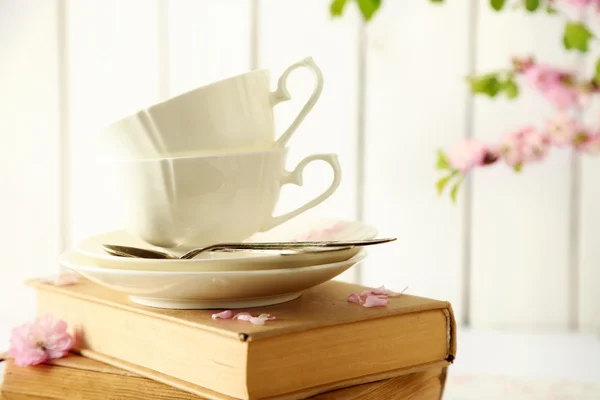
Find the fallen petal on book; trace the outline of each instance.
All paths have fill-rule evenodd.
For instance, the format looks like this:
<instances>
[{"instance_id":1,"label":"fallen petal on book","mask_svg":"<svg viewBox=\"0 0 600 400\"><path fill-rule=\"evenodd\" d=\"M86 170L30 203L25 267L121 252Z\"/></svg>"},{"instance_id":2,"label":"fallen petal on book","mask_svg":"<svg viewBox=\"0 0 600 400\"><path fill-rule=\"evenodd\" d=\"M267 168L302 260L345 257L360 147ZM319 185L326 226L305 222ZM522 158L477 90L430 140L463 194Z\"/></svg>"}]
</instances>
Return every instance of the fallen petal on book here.
<instances>
[{"instance_id":1,"label":"fallen petal on book","mask_svg":"<svg viewBox=\"0 0 600 400\"><path fill-rule=\"evenodd\" d=\"M50 284L57 286L62 286L76 284L79 280L79 276L74 273L68 273L64 274L43 278L40 278L40 282Z\"/></svg>"},{"instance_id":2,"label":"fallen petal on book","mask_svg":"<svg viewBox=\"0 0 600 400\"><path fill-rule=\"evenodd\" d=\"M220 319L230 319L233 317L233 313L231 310L227 310L217 313L213 314L212 317L213 320Z\"/></svg>"},{"instance_id":3,"label":"fallen petal on book","mask_svg":"<svg viewBox=\"0 0 600 400\"><path fill-rule=\"evenodd\" d=\"M385 296L368 295L365 300L363 306L366 307L370 307L387 306L388 302L387 297Z\"/></svg>"},{"instance_id":4,"label":"fallen petal on book","mask_svg":"<svg viewBox=\"0 0 600 400\"><path fill-rule=\"evenodd\" d=\"M8 353L14 359L15 364L19 366L36 365L51 359L61 358L67 355L74 343L74 339L67 331L67 325L65 321L55 318L50 314L36 318L34 322L24 324L13 329L11 333L10 345Z\"/></svg>"},{"instance_id":5,"label":"fallen petal on book","mask_svg":"<svg viewBox=\"0 0 600 400\"><path fill-rule=\"evenodd\" d=\"M385 286L380 286L379 288L368 290L363 291L360 293L352 293L348 296L347 301L353 303L359 304L366 308L373 307L382 307L387 306L388 302L388 297L396 297L402 295L408 287L407 287L401 292L394 292L386 289Z\"/></svg>"},{"instance_id":6,"label":"fallen petal on book","mask_svg":"<svg viewBox=\"0 0 600 400\"><path fill-rule=\"evenodd\" d=\"M275 320L275 317L270 315L271 314L261 314L257 317L254 317L248 313L242 312L244 313L239 313L234 316L233 318L245 321L248 321L256 325L264 325L266 321L271 320Z\"/></svg>"},{"instance_id":7,"label":"fallen petal on book","mask_svg":"<svg viewBox=\"0 0 600 400\"><path fill-rule=\"evenodd\" d=\"M231 310L227 310L222 312L213 314L211 319L233 319L251 322L252 324L259 325L264 325L266 321L273 320L277 319L269 314L261 314L257 317L252 316L249 312L241 312L234 315Z\"/></svg>"}]
</instances>

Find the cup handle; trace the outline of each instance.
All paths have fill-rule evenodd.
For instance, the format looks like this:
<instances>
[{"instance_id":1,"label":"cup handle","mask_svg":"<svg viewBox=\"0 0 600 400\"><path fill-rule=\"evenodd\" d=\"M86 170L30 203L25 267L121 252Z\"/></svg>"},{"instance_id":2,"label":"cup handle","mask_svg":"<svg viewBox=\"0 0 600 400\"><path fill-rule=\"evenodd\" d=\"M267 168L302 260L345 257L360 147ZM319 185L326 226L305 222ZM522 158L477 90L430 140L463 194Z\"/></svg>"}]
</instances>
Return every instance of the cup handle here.
<instances>
[{"instance_id":1,"label":"cup handle","mask_svg":"<svg viewBox=\"0 0 600 400\"><path fill-rule=\"evenodd\" d=\"M292 172L287 171L281 184L282 187L286 184L294 184L299 186L303 186L303 171L306 166L313 161L319 160L327 162L331 167L334 173L333 181L326 191L295 210L279 216L271 216L269 220L261 227L260 232L267 231L314 207L322 202L332 195L337 189L341 181L341 168L336 154L319 154L306 157L300 162Z\"/></svg>"},{"instance_id":2,"label":"cup handle","mask_svg":"<svg viewBox=\"0 0 600 400\"><path fill-rule=\"evenodd\" d=\"M290 100L291 96L287 88L287 78L292 71L298 68L304 67L309 69L315 74L316 80L315 87L309 99L291 124L283 134L278 139L275 144L275 147L285 147L290 138L303 120L311 110L321 94L323 87L323 76L319 68L311 57L308 57L290 66L283 72L278 81L277 89L271 93L271 104L273 107L281 102Z\"/></svg>"}]
</instances>

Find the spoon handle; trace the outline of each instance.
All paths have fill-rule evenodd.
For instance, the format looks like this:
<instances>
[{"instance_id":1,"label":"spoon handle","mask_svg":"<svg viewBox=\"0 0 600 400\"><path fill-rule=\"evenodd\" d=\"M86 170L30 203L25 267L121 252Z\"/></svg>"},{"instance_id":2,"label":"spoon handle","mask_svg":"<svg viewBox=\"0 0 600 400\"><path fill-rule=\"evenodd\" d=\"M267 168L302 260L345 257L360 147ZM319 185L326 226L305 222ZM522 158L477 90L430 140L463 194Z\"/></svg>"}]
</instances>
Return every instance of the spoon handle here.
<instances>
[{"instance_id":1,"label":"spoon handle","mask_svg":"<svg viewBox=\"0 0 600 400\"><path fill-rule=\"evenodd\" d=\"M262 249L283 250L306 247L336 247L359 246L363 246L379 244L390 242L396 240L396 238L382 238L378 239L341 241L319 241L285 242L235 243L222 243L209 246L192 250L179 257L182 259L191 259L202 252L206 251L222 249L239 249L258 250Z\"/></svg>"}]
</instances>

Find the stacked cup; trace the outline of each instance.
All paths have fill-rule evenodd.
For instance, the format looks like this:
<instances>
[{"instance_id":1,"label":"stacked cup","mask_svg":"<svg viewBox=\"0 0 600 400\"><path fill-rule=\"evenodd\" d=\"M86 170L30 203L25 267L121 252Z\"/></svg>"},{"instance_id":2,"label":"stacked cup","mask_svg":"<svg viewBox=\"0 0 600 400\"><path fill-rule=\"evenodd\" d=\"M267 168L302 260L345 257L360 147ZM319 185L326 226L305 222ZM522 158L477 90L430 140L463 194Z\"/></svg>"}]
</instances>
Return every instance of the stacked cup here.
<instances>
[{"instance_id":1,"label":"stacked cup","mask_svg":"<svg viewBox=\"0 0 600 400\"><path fill-rule=\"evenodd\" d=\"M323 81L321 71L310 57L288 67L280 77L275 91L270 91L270 74L268 70L256 70L200 87L137 112L108 126L99 136L99 151L116 169L119 177L118 190L123 194L127 231L152 245L181 252L215 243L243 241L256 233L271 229L321 203L337 190L341 177L341 170L336 154L317 154L306 157L291 171L286 170L287 142L317 101L322 91ZM327 162L335 172L332 183L324 192L302 206L283 215L273 216L282 186L288 184L302 185L302 170L315 159ZM317 78L312 95L286 131L276 140L273 106L292 98L285 86L289 75L296 68L308 68Z\"/></svg>"}]
</instances>

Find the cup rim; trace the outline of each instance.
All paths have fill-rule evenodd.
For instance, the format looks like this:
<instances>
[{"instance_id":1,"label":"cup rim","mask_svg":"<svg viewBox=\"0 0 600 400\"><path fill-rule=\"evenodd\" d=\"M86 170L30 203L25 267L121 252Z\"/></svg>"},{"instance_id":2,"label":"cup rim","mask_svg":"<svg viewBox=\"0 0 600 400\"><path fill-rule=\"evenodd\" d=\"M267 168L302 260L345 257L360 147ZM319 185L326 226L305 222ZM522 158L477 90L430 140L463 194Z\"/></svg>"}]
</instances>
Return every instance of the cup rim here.
<instances>
[{"instance_id":1,"label":"cup rim","mask_svg":"<svg viewBox=\"0 0 600 400\"><path fill-rule=\"evenodd\" d=\"M102 130L106 130L119 124L126 120L139 116L141 113L145 113L158 107L196 92L229 81L238 79L245 75L265 74L270 77L270 70L265 68L252 70L234 75L196 87L159 101L153 103L147 106L140 108L136 111L123 116L109 124L105 126Z\"/></svg>"},{"instance_id":2,"label":"cup rim","mask_svg":"<svg viewBox=\"0 0 600 400\"><path fill-rule=\"evenodd\" d=\"M196 155L174 156L163 157L141 158L119 159L114 159L98 157L96 158L96 162L102 164L113 164L136 163L157 162L181 160L198 159L210 160L211 159L220 159L232 157L249 156L254 156L262 154L286 153L289 151L288 147L273 147L261 150L244 151L229 153Z\"/></svg>"}]
</instances>

